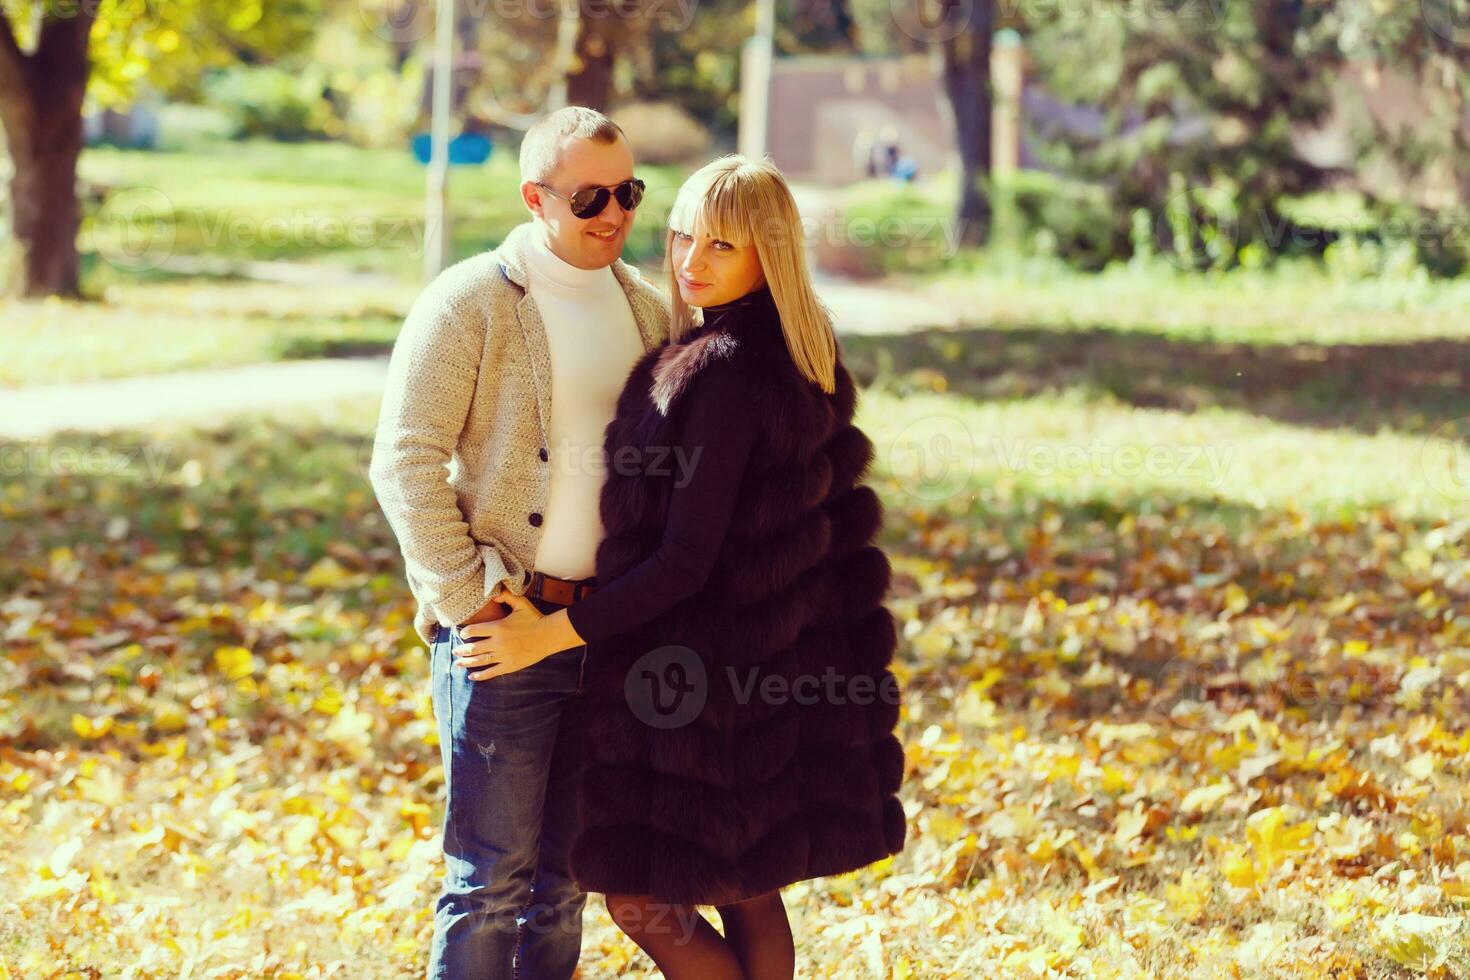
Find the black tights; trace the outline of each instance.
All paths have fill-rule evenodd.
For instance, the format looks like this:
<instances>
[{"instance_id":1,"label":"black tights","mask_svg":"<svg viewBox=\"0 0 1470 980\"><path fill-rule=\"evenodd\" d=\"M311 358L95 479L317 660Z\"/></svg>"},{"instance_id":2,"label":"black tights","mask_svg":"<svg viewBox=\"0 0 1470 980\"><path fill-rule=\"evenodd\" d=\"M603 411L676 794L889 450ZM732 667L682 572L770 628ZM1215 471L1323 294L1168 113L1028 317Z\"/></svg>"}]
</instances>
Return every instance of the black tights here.
<instances>
[{"instance_id":1,"label":"black tights","mask_svg":"<svg viewBox=\"0 0 1470 980\"><path fill-rule=\"evenodd\" d=\"M792 980L795 962L793 938L779 891L772 891L745 901L716 907L725 931L723 937L694 906L666 903L645 895L607 894L604 899L614 922L650 956L667 980Z\"/></svg>"}]
</instances>

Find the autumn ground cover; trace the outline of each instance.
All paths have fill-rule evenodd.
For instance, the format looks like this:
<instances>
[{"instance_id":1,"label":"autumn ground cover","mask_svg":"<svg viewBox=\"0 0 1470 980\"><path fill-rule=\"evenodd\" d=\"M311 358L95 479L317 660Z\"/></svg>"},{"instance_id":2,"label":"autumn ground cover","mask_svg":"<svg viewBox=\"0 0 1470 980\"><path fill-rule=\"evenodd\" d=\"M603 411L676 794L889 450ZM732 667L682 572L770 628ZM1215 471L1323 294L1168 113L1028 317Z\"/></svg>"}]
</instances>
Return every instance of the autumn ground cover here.
<instances>
[{"instance_id":1,"label":"autumn ground cover","mask_svg":"<svg viewBox=\"0 0 1470 980\"><path fill-rule=\"evenodd\" d=\"M1125 329L983 327L843 341L864 390L860 420L879 448L871 477L889 509L884 538L896 572L891 605L905 626L899 655L910 837L902 855L860 872L787 889L804 977L1389 976L1466 972L1462 904L1470 894L1467 795L1466 488L1454 463L1467 396L1444 379L1465 369L1459 345L1440 340L1374 348L1346 342L1237 343ZM422 645L413 632L397 549L364 475L376 405L349 402L306 415L264 413L214 429L176 427L5 447L0 514L0 632L7 653L0 716L0 960L13 976L93 975L408 976L422 971L438 879L443 790ZM585 977L654 975L592 900L581 969Z\"/></svg>"}]
</instances>

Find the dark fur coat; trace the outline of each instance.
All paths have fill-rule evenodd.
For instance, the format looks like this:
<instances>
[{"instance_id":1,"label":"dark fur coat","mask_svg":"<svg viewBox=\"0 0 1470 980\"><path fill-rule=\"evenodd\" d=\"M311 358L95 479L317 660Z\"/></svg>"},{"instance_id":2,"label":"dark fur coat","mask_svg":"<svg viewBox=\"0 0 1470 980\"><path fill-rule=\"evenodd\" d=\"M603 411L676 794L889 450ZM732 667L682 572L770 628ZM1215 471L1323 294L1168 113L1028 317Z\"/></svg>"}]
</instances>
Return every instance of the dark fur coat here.
<instances>
[{"instance_id":1,"label":"dark fur coat","mask_svg":"<svg viewBox=\"0 0 1470 980\"><path fill-rule=\"evenodd\" d=\"M658 550L676 468L615 466L616 455L679 444L680 398L714 357L737 363L750 397L730 410L754 412L759 431L723 548L705 587L651 622L589 646L580 715L588 737L578 795L579 830L570 857L572 874L585 891L650 894L669 902L720 905L748 898L800 880L855 870L903 849L907 822L897 795L905 760L897 737L898 686L888 668L897 640L895 619L883 603L891 577L889 561L873 542L883 520L879 498L861 481L874 458L874 445L852 422L857 391L839 358L834 395L801 377L787 352L769 292L764 292L769 321L727 332L714 323L645 356L632 369L604 438L609 466L600 504L606 535L597 552L597 580L607 584Z\"/></svg>"}]
</instances>

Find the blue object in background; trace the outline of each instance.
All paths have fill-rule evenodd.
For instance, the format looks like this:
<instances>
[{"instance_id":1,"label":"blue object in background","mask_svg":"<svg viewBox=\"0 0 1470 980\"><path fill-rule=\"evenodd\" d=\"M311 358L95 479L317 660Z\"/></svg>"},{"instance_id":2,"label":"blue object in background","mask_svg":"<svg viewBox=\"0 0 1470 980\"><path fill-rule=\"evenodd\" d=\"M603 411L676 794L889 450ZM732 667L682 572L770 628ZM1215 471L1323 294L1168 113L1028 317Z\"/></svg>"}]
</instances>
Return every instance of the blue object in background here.
<instances>
[{"instance_id":1,"label":"blue object in background","mask_svg":"<svg viewBox=\"0 0 1470 980\"><path fill-rule=\"evenodd\" d=\"M450 140L448 147L448 161L450 165L480 165L487 161L491 153L492 145L489 137L476 133L462 133ZM432 139L429 133L421 133L414 136L411 141L412 151L417 161L422 164L429 164L432 151Z\"/></svg>"},{"instance_id":2,"label":"blue object in background","mask_svg":"<svg viewBox=\"0 0 1470 980\"><path fill-rule=\"evenodd\" d=\"M910 183L916 179L918 171L918 163L913 157L903 156L896 162L890 174L897 182Z\"/></svg>"}]
</instances>

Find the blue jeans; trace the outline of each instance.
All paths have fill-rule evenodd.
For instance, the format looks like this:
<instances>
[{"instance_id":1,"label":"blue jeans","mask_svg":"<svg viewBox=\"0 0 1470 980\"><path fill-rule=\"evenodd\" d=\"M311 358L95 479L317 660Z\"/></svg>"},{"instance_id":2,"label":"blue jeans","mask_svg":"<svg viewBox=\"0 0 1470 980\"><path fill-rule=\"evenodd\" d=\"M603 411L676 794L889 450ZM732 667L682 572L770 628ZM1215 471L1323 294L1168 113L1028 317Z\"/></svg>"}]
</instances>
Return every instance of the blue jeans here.
<instances>
[{"instance_id":1,"label":"blue jeans","mask_svg":"<svg viewBox=\"0 0 1470 980\"><path fill-rule=\"evenodd\" d=\"M455 666L451 649L463 643L458 629L438 626L431 649L432 699L446 784L443 836L446 874L434 910L434 930L427 976L431 979L562 980L572 977L581 949L581 918L587 895L570 879L566 862L575 820L575 774L580 748L574 705L582 684L587 646L564 649L525 669L484 680L470 680L466 668ZM548 601L532 601L545 614L565 607Z\"/></svg>"}]
</instances>

